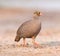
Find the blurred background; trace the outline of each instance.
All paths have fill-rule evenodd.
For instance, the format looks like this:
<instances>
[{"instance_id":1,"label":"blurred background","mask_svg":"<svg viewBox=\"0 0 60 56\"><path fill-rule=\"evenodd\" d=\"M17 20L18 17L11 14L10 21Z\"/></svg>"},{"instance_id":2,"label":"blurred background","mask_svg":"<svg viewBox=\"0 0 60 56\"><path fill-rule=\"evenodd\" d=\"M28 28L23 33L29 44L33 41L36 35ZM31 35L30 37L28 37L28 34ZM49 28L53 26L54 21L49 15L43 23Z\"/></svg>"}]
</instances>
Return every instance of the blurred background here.
<instances>
[{"instance_id":1,"label":"blurred background","mask_svg":"<svg viewBox=\"0 0 60 56\"><path fill-rule=\"evenodd\" d=\"M36 41L44 43L45 42L57 41L55 42L60 41L60 1L58 0L0 0L0 43L3 44L10 43L8 44L13 43L14 43L15 35L16 37L16 32L19 26L24 22L28 20L32 19L33 15L33 12L37 10L40 10L38 11L42 12L43 15L40 17L42 25L42 27L41 31L38 35Z\"/></svg>"}]
</instances>

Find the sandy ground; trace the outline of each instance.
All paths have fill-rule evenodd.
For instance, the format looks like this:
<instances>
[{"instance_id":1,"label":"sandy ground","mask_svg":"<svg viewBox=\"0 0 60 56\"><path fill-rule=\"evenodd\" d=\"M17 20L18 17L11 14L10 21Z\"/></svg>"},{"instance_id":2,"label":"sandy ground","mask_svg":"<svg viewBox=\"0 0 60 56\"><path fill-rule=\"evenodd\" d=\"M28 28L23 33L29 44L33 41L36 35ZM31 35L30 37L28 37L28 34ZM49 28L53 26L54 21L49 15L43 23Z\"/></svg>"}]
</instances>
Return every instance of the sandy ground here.
<instances>
[{"instance_id":1,"label":"sandy ground","mask_svg":"<svg viewBox=\"0 0 60 56\"><path fill-rule=\"evenodd\" d=\"M16 32L18 28L23 22L28 20L32 18L32 15L33 11L21 9L0 9L0 56L60 56L60 12L57 11L53 12L52 11L50 12L47 11L47 12L42 11L43 15L42 17L41 15L42 29L41 31L36 38L36 42L38 42L42 47L43 48L39 47L37 48L33 46L31 39L26 39L27 44L28 42L28 47L24 47L20 46L19 48L16 44L22 44L22 38L21 41L17 43L14 41L16 34Z\"/></svg>"},{"instance_id":2,"label":"sandy ground","mask_svg":"<svg viewBox=\"0 0 60 56\"><path fill-rule=\"evenodd\" d=\"M0 46L0 56L60 56L60 46L46 46L42 48L38 48L30 47L19 47L12 45L3 45L5 46Z\"/></svg>"}]
</instances>

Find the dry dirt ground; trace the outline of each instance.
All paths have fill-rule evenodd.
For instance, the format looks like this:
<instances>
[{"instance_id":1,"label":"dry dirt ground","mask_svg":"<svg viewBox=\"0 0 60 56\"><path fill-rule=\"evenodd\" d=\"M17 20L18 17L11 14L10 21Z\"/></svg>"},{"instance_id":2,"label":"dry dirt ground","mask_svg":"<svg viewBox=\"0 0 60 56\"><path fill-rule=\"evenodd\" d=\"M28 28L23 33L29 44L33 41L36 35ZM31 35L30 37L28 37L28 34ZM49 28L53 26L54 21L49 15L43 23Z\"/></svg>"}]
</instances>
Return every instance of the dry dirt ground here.
<instances>
[{"instance_id":1,"label":"dry dirt ground","mask_svg":"<svg viewBox=\"0 0 60 56\"><path fill-rule=\"evenodd\" d=\"M5 45L1 46L0 44L0 56L60 56L60 46L45 46L41 48L36 48L32 46L26 47L21 47L23 46L19 47L18 47L13 44L11 45Z\"/></svg>"}]
</instances>

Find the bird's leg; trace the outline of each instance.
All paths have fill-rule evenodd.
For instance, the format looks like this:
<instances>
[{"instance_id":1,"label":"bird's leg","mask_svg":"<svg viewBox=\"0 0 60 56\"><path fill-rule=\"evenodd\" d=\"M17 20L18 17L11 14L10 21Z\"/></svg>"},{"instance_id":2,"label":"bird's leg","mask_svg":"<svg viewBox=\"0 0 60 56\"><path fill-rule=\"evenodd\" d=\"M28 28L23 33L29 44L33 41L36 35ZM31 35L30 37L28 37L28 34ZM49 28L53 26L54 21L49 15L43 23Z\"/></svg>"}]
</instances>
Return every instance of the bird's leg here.
<instances>
[{"instance_id":1,"label":"bird's leg","mask_svg":"<svg viewBox=\"0 0 60 56\"><path fill-rule=\"evenodd\" d=\"M23 40L23 47L26 47L26 42L24 37Z\"/></svg>"},{"instance_id":2,"label":"bird's leg","mask_svg":"<svg viewBox=\"0 0 60 56\"><path fill-rule=\"evenodd\" d=\"M33 35L32 40L32 42L34 46L39 47L40 45L39 44L35 42L35 37Z\"/></svg>"}]
</instances>

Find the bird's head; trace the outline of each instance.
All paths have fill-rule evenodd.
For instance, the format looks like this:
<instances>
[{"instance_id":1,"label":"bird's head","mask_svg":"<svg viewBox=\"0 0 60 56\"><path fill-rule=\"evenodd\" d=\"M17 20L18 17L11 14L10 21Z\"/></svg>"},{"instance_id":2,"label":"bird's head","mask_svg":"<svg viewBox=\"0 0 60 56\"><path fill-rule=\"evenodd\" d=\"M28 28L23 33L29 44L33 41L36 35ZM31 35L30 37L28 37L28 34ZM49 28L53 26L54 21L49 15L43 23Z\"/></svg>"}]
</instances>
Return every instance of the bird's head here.
<instances>
[{"instance_id":1,"label":"bird's head","mask_svg":"<svg viewBox=\"0 0 60 56\"><path fill-rule=\"evenodd\" d=\"M37 11L35 11L34 14L36 16L41 16L43 14L41 12Z\"/></svg>"}]
</instances>

